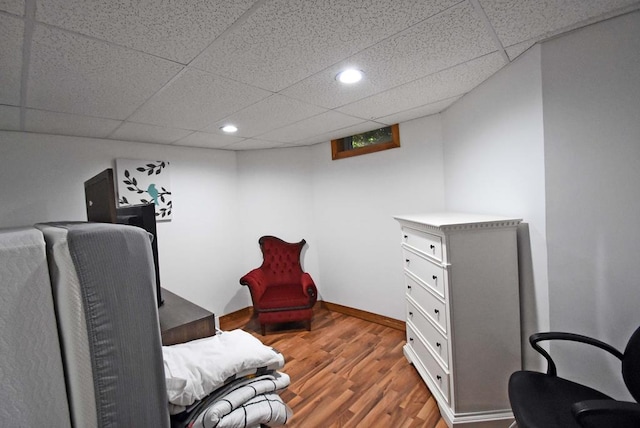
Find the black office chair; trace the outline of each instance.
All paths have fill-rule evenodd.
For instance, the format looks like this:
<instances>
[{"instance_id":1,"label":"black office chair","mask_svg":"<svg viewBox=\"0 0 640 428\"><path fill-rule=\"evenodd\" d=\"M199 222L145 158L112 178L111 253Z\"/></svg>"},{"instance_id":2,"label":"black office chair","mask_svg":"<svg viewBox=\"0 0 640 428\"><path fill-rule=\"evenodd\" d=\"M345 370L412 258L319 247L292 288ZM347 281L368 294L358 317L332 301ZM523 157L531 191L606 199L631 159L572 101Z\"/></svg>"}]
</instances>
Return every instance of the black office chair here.
<instances>
[{"instance_id":1,"label":"black office chair","mask_svg":"<svg viewBox=\"0 0 640 428\"><path fill-rule=\"evenodd\" d=\"M547 374L530 371L519 371L512 374L509 381L509 397L518 428L564 428L577 427L636 428L640 427L640 403L618 401L592 388L558 377L555 364L550 356L537 342L548 340L562 340L579 342L595 346L612 354L622 361L622 376L629 391L637 402L640 398L640 327L629 338L624 354L607 344L592 338L575 334L554 332L533 334L529 339L533 348L545 357L548 363Z\"/></svg>"}]
</instances>

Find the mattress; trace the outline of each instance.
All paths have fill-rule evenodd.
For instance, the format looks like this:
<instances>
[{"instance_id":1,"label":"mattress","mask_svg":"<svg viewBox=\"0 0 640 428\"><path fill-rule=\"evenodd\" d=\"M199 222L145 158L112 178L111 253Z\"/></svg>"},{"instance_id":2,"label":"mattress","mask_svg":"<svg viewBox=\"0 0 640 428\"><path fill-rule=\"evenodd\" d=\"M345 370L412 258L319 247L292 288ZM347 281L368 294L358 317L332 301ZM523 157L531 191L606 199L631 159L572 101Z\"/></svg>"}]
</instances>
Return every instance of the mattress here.
<instances>
[{"instance_id":1,"label":"mattress","mask_svg":"<svg viewBox=\"0 0 640 428\"><path fill-rule=\"evenodd\" d=\"M0 421L8 426L25 427L49 426L65 428L71 426L61 355L45 251L45 245L42 234L34 228L0 230L0 404Z\"/></svg>"},{"instance_id":2,"label":"mattress","mask_svg":"<svg viewBox=\"0 0 640 428\"><path fill-rule=\"evenodd\" d=\"M169 426L155 288L155 275L149 235L142 229L130 226L94 223L37 225L44 231L53 275L53 287L56 291L56 308L60 313L59 327L62 335L65 355L70 355L77 366L68 366L71 371L76 370L67 377L73 397L72 410L75 426L89 427L122 426L150 426L162 428ZM93 388L93 395L86 390L88 384Z\"/></svg>"}]
</instances>

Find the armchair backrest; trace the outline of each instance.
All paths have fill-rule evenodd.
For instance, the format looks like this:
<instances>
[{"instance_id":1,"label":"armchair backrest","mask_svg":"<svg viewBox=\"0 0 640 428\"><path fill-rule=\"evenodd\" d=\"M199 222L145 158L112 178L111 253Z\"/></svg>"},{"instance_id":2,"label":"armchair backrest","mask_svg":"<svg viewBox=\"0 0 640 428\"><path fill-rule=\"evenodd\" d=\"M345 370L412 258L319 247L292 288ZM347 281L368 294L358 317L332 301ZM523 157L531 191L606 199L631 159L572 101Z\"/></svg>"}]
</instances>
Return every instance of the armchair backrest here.
<instances>
[{"instance_id":1,"label":"armchair backrest","mask_svg":"<svg viewBox=\"0 0 640 428\"><path fill-rule=\"evenodd\" d=\"M273 236L263 236L259 239L259 243L263 256L263 262L260 269L262 269L270 285L275 285L299 283L302 272L300 257L301 251L306 243L304 239L297 243L289 243Z\"/></svg>"}]
</instances>

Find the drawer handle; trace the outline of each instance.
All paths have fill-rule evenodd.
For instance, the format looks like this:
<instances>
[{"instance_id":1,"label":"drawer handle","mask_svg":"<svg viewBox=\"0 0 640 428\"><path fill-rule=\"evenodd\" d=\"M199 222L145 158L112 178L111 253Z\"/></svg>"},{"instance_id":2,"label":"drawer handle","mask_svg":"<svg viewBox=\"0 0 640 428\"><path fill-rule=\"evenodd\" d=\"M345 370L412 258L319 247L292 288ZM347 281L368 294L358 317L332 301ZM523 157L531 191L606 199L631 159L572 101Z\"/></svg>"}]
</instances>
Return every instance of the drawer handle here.
<instances>
[{"instance_id":1,"label":"drawer handle","mask_svg":"<svg viewBox=\"0 0 640 428\"><path fill-rule=\"evenodd\" d=\"M409 340L412 344L414 340L412 337L411 338L410 336Z\"/></svg>"},{"instance_id":2,"label":"drawer handle","mask_svg":"<svg viewBox=\"0 0 640 428\"><path fill-rule=\"evenodd\" d=\"M410 317L413 317L413 312L410 311L409 314Z\"/></svg>"},{"instance_id":3,"label":"drawer handle","mask_svg":"<svg viewBox=\"0 0 640 428\"><path fill-rule=\"evenodd\" d=\"M437 316L440 312L439 309L434 309L434 312Z\"/></svg>"},{"instance_id":4,"label":"drawer handle","mask_svg":"<svg viewBox=\"0 0 640 428\"><path fill-rule=\"evenodd\" d=\"M430 249L434 250L436 248L435 245L431 244L430 247Z\"/></svg>"},{"instance_id":5,"label":"drawer handle","mask_svg":"<svg viewBox=\"0 0 640 428\"><path fill-rule=\"evenodd\" d=\"M433 280L437 281L437 275L433 275L432 278Z\"/></svg>"},{"instance_id":6,"label":"drawer handle","mask_svg":"<svg viewBox=\"0 0 640 428\"><path fill-rule=\"evenodd\" d=\"M439 375L436 376L436 377L438 381L442 381L442 377Z\"/></svg>"},{"instance_id":7,"label":"drawer handle","mask_svg":"<svg viewBox=\"0 0 640 428\"><path fill-rule=\"evenodd\" d=\"M407 289L411 289L412 288L411 285L407 285Z\"/></svg>"},{"instance_id":8,"label":"drawer handle","mask_svg":"<svg viewBox=\"0 0 640 428\"><path fill-rule=\"evenodd\" d=\"M404 239L408 239L408 235L405 234L404 237Z\"/></svg>"},{"instance_id":9,"label":"drawer handle","mask_svg":"<svg viewBox=\"0 0 640 428\"><path fill-rule=\"evenodd\" d=\"M441 346L442 346L440 342L436 342L436 346L441 348Z\"/></svg>"},{"instance_id":10,"label":"drawer handle","mask_svg":"<svg viewBox=\"0 0 640 428\"><path fill-rule=\"evenodd\" d=\"M405 261L407 264L410 263L410 259L405 259Z\"/></svg>"}]
</instances>

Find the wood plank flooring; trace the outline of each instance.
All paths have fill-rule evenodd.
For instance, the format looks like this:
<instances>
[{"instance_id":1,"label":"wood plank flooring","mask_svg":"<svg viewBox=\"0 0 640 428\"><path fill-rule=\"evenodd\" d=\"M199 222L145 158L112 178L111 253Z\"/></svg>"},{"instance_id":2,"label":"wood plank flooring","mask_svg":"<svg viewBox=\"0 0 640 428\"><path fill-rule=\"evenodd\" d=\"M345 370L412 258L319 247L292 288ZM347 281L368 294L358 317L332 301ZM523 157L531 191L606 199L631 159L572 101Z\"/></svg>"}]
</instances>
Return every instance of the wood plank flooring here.
<instances>
[{"instance_id":1,"label":"wood plank flooring","mask_svg":"<svg viewBox=\"0 0 640 428\"><path fill-rule=\"evenodd\" d=\"M222 330L241 328L251 333L264 343L279 350L285 356L285 366L283 371L291 377L291 384L280 396L292 408L294 415L286 425L293 428L338 427L407 427L446 428L446 424L441 417L437 404L415 369L408 362L401 351L405 338L404 332L318 307L314 312L311 332L301 329L275 331L268 328L266 336L262 336L256 320L248 317L221 323Z\"/></svg>"}]
</instances>

